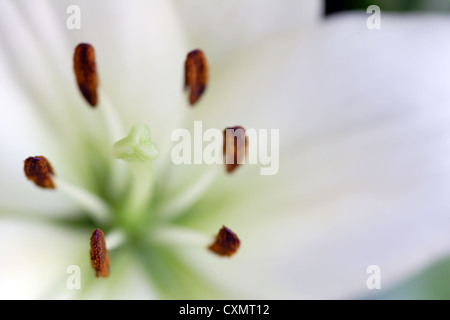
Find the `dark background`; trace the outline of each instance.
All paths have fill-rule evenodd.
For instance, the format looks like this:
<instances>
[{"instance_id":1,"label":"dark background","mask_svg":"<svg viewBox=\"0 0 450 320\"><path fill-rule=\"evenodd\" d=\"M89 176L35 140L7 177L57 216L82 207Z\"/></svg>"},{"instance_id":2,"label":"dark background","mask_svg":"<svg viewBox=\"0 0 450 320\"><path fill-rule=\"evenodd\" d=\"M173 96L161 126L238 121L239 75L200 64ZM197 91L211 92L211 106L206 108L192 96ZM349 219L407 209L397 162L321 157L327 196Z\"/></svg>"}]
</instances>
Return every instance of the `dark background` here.
<instances>
[{"instance_id":1,"label":"dark background","mask_svg":"<svg viewBox=\"0 0 450 320\"><path fill-rule=\"evenodd\" d=\"M450 0L326 0L325 13L327 15L343 11L354 10L366 10L371 5L375 5L379 6L381 10L400 12L404 12L417 11L450 12Z\"/></svg>"}]
</instances>

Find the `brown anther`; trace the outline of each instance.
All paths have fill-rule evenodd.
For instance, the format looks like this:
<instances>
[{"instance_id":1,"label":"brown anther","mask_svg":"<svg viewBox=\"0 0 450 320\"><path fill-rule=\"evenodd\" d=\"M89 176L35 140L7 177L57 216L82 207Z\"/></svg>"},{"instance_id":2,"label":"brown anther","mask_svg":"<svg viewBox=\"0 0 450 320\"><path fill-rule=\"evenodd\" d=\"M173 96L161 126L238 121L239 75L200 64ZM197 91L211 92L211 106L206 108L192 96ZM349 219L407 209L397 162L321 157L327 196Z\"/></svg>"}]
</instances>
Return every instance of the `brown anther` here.
<instances>
[{"instance_id":1,"label":"brown anther","mask_svg":"<svg viewBox=\"0 0 450 320\"><path fill-rule=\"evenodd\" d=\"M208 64L206 58L204 54L201 50L197 49L190 52L187 56L185 63L185 87L190 89L189 103L192 105L196 103L203 93L206 87L208 80L208 75L209 71Z\"/></svg>"},{"instance_id":2,"label":"brown anther","mask_svg":"<svg viewBox=\"0 0 450 320\"><path fill-rule=\"evenodd\" d=\"M226 167L226 171L229 173L233 172L239 165L245 162L245 158L248 146L248 140L245 134L245 129L239 125L234 127L229 127L224 130L224 142L223 147L224 159Z\"/></svg>"},{"instance_id":3,"label":"brown anther","mask_svg":"<svg viewBox=\"0 0 450 320\"><path fill-rule=\"evenodd\" d=\"M108 277L109 273L110 261L108 253L105 242L104 233L99 229L95 229L92 234L90 241L90 255L91 263L96 273L97 279L100 275L103 277Z\"/></svg>"},{"instance_id":4,"label":"brown anther","mask_svg":"<svg viewBox=\"0 0 450 320\"><path fill-rule=\"evenodd\" d=\"M224 226L220 229L218 234L214 243L208 247L208 249L219 255L224 256L231 256L236 253L240 245L240 241L235 233L234 233L229 229Z\"/></svg>"},{"instance_id":5,"label":"brown anther","mask_svg":"<svg viewBox=\"0 0 450 320\"><path fill-rule=\"evenodd\" d=\"M38 186L43 188L54 189L55 186L51 177L54 173L53 169L49 161L45 157L41 156L31 157L27 158L24 162L24 171L27 178L32 181Z\"/></svg>"},{"instance_id":6,"label":"brown anther","mask_svg":"<svg viewBox=\"0 0 450 320\"><path fill-rule=\"evenodd\" d=\"M74 64L74 70L78 86L81 92L89 104L93 107L97 105L98 100L97 96L98 78L96 70L95 53L94 49L91 44L84 43L80 43L75 49L73 60Z\"/></svg>"}]
</instances>

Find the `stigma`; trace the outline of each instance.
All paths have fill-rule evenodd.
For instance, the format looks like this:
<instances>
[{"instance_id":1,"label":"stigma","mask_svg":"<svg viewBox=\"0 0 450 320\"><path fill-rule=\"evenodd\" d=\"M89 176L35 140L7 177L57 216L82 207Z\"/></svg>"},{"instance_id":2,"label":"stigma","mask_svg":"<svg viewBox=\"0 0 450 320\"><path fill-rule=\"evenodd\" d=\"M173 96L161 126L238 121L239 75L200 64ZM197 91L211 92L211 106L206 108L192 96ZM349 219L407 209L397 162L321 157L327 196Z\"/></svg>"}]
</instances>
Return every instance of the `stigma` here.
<instances>
[{"instance_id":1,"label":"stigma","mask_svg":"<svg viewBox=\"0 0 450 320\"><path fill-rule=\"evenodd\" d=\"M124 138L116 142L113 146L112 150L112 154L115 158L124 160L130 162L134 161L143 162L150 162L154 160L158 157L158 149L155 144L151 141L150 130L148 126L144 124L137 124L132 127L128 135Z\"/></svg>"}]
</instances>

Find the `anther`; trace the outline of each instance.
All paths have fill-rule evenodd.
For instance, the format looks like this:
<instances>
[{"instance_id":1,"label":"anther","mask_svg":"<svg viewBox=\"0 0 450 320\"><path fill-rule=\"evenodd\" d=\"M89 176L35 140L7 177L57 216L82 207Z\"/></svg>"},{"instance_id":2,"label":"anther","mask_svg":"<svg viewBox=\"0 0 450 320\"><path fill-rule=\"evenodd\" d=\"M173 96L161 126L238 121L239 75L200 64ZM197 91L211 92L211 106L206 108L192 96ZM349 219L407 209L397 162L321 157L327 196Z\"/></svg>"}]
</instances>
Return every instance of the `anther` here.
<instances>
[{"instance_id":1,"label":"anther","mask_svg":"<svg viewBox=\"0 0 450 320\"><path fill-rule=\"evenodd\" d=\"M209 70L208 65L206 58L204 54L201 50L197 49L188 53L185 63L185 88L190 90L189 102L192 106L197 102L203 93L206 87L208 80L208 74Z\"/></svg>"},{"instance_id":2,"label":"anther","mask_svg":"<svg viewBox=\"0 0 450 320\"><path fill-rule=\"evenodd\" d=\"M207 248L217 254L223 256L231 256L236 253L240 245L240 241L235 233L234 233L229 229L224 226L220 229L218 234L214 243Z\"/></svg>"},{"instance_id":3,"label":"anther","mask_svg":"<svg viewBox=\"0 0 450 320\"><path fill-rule=\"evenodd\" d=\"M53 169L49 161L45 157L41 156L31 157L27 158L24 162L24 171L27 178L35 183L39 187L51 189L56 189L52 179L51 175L55 175Z\"/></svg>"},{"instance_id":4,"label":"anther","mask_svg":"<svg viewBox=\"0 0 450 320\"><path fill-rule=\"evenodd\" d=\"M243 164L245 162L245 158L248 146L248 140L245 133L245 129L239 125L234 127L229 127L224 130L224 142L223 147L224 159L226 167L226 171L229 173L233 172L239 164Z\"/></svg>"},{"instance_id":5,"label":"anther","mask_svg":"<svg viewBox=\"0 0 450 320\"><path fill-rule=\"evenodd\" d=\"M95 229L92 234L90 241L90 255L91 263L96 273L97 279L100 275L103 277L108 277L109 273L110 261L107 248L106 247L104 233L99 229Z\"/></svg>"},{"instance_id":6,"label":"anther","mask_svg":"<svg viewBox=\"0 0 450 320\"><path fill-rule=\"evenodd\" d=\"M79 88L84 97L91 106L96 106L98 100L97 96L98 78L96 70L95 53L94 49L91 44L84 43L80 43L75 49L73 60L74 64L74 70Z\"/></svg>"}]
</instances>

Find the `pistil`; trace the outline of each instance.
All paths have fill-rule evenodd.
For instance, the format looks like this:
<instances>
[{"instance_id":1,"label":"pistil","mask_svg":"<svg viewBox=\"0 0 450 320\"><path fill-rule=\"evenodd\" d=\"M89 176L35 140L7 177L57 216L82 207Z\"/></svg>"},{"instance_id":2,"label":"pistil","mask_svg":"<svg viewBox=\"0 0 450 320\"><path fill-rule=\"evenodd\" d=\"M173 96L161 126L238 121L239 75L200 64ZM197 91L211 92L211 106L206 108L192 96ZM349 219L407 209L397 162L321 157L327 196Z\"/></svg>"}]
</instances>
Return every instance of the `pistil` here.
<instances>
[{"instance_id":1,"label":"pistil","mask_svg":"<svg viewBox=\"0 0 450 320\"><path fill-rule=\"evenodd\" d=\"M113 146L112 153L115 158L123 160L129 163L132 176L131 184L128 195L121 210L123 212L122 219L128 226L139 227L146 218L147 209L152 197L152 190L154 185L153 168L152 162L158 157L159 152L156 146L151 140L150 135L150 131L147 125L141 124L132 127L128 136L116 142Z\"/></svg>"}]
</instances>

